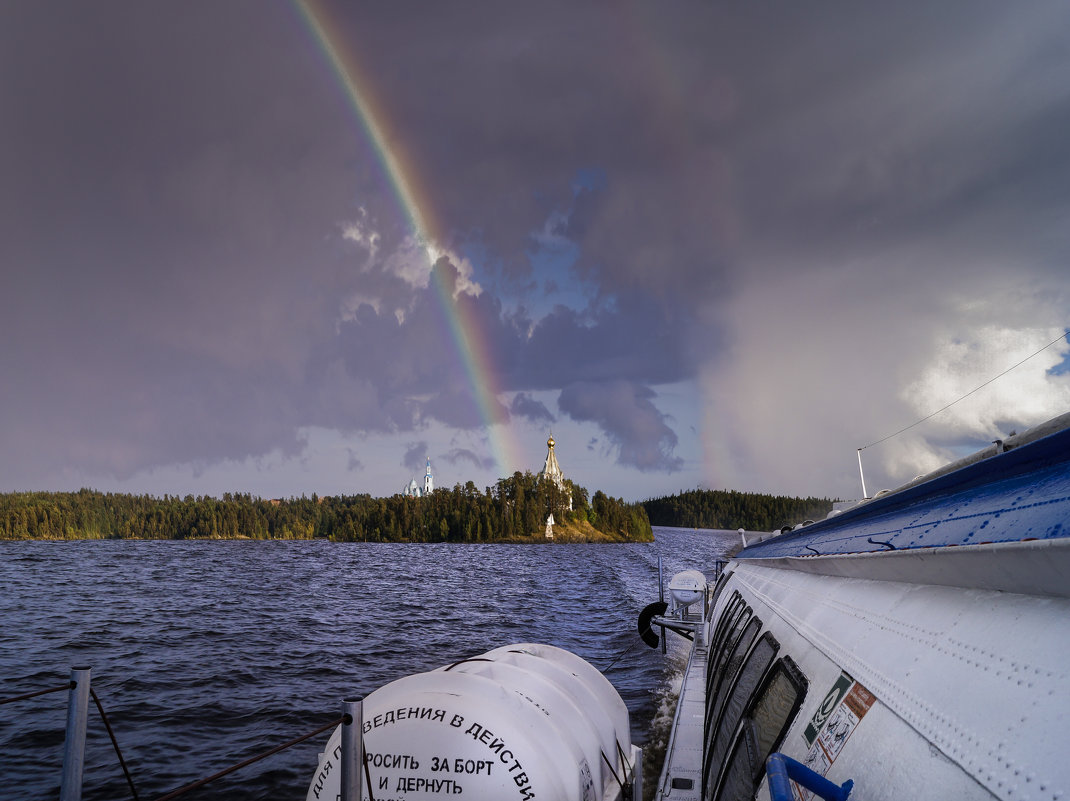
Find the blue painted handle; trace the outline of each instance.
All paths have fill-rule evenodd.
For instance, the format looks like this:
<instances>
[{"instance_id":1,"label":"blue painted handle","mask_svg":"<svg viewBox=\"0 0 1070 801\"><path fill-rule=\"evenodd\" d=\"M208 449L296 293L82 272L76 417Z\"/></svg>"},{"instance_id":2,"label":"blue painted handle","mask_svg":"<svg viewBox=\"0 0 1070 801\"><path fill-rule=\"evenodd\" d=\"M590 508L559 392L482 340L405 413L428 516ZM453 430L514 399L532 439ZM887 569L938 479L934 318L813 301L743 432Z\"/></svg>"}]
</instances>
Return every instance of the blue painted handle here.
<instances>
[{"instance_id":1,"label":"blue painted handle","mask_svg":"<svg viewBox=\"0 0 1070 801\"><path fill-rule=\"evenodd\" d=\"M838 786L800 763L781 753L774 753L769 756L766 765L770 791L771 801L794 801L789 780L793 780L825 801L847 801L853 786L853 780L846 781L842 786Z\"/></svg>"}]
</instances>

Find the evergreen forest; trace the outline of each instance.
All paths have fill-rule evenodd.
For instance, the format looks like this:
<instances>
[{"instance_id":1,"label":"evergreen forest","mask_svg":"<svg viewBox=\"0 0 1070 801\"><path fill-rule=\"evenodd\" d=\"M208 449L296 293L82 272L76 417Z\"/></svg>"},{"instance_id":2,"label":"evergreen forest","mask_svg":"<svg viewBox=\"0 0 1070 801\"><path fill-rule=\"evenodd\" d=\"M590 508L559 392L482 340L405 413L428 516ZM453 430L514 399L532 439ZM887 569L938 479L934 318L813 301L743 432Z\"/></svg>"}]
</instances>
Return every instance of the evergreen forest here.
<instances>
[{"instance_id":1,"label":"evergreen forest","mask_svg":"<svg viewBox=\"0 0 1070 801\"><path fill-rule=\"evenodd\" d=\"M106 493L85 489L75 492L33 492L0 494L0 539L179 539L202 538L302 539L323 538L339 541L467 542L545 540L545 519L552 512L557 523L613 541L650 541L653 537L644 506L610 497L598 490L589 498L587 490L566 480L564 492L551 482L538 480L531 472L517 472L480 492L471 481L418 498L396 495L382 499L364 495L265 500L245 494L224 494L222 499L208 496L162 497ZM573 511L567 511L568 496L571 492Z\"/></svg>"},{"instance_id":2,"label":"evergreen forest","mask_svg":"<svg viewBox=\"0 0 1070 801\"><path fill-rule=\"evenodd\" d=\"M752 531L772 531L810 520L817 521L825 518L832 507L833 501L828 499L788 497L723 490L707 490L695 489L670 496L647 500L642 503L652 525L693 528L732 529L741 528Z\"/></svg>"}]
</instances>

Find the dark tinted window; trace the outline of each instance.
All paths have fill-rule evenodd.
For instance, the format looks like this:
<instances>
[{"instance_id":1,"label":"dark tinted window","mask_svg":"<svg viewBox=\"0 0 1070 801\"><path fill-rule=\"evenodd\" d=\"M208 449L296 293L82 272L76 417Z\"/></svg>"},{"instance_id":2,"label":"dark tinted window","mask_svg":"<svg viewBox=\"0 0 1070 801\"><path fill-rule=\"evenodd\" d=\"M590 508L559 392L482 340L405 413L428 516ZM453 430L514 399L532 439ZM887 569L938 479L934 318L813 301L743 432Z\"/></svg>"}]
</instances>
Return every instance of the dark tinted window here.
<instances>
[{"instance_id":1,"label":"dark tinted window","mask_svg":"<svg viewBox=\"0 0 1070 801\"><path fill-rule=\"evenodd\" d=\"M709 690L709 686L716 672L716 666L722 650L724 648L727 632L733 627L739 612L744 606L742 599L738 592L734 592L720 617L710 642L707 667L707 694Z\"/></svg>"},{"instance_id":2,"label":"dark tinted window","mask_svg":"<svg viewBox=\"0 0 1070 801\"><path fill-rule=\"evenodd\" d=\"M716 797L717 801L742 801L753 798L764 774L766 758L779 746L802 704L807 688L807 681L789 657L777 661L750 703L736 737L729 762L724 771Z\"/></svg>"},{"instance_id":3,"label":"dark tinted window","mask_svg":"<svg viewBox=\"0 0 1070 801\"><path fill-rule=\"evenodd\" d=\"M793 661L788 657L778 660L748 713L748 718L753 721L759 754L759 764L763 766L766 758L779 746L805 697L808 683Z\"/></svg>"},{"instance_id":4,"label":"dark tinted window","mask_svg":"<svg viewBox=\"0 0 1070 801\"><path fill-rule=\"evenodd\" d=\"M711 642L710 654L711 658L723 640L726 630L730 625L735 615L743 604L742 598L738 592L734 592L726 605L724 610L717 623Z\"/></svg>"},{"instance_id":5,"label":"dark tinted window","mask_svg":"<svg viewBox=\"0 0 1070 801\"><path fill-rule=\"evenodd\" d=\"M720 792L716 797L718 801L729 799L753 799L754 795L752 778L753 762L756 758L753 745L744 731L737 740L726 772L721 785ZM713 798L712 791L706 798Z\"/></svg>"},{"instance_id":6,"label":"dark tinted window","mask_svg":"<svg viewBox=\"0 0 1070 801\"><path fill-rule=\"evenodd\" d=\"M753 616L749 607L744 607L736 618L733 628L726 637L723 647L720 651L712 673L707 678L706 714L705 723L707 730L720 711L727 691L740 667L747 651L761 628L761 621Z\"/></svg>"},{"instance_id":7,"label":"dark tinted window","mask_svg":"<svg viewBox=\"0 0 1070 801\"><path fill-rule=\"evenodd\" d=\"M709 604L709 616L712 618L713 611L720 594L724 588L730 576L732 575L732 571L726 569L721 572L711 596Z\"/></svg>"},{"instance_id":8,"label":"dark tinted window","mask_svg":"<svg viewBox=\"0 0 1070 801\"><path fill-rule=\"evenodd\" d=\"M739 607L726 627L715 650L711 651L708 667L707 678L707 694L719 678L741 632L751 617L751 608L744 604Z\"/></svg>"},{"instance_id":9,"label":"dark tinted window","mask_svg":"<svg viewBox=\"0 0 1070 801\"><path fill-rule=\"evenodd\" d=\"M752 648L734 682L728 682L728 672L719 687L715 704L719 707L724 697L723 708L715 709L709 727L709 735L706 742L704 770L705 798L710 798L723 761L734 734L742 719L744 711L779 649L779 645L770 633L765 633ZM761 626L756 618L751 621ZM742 639L746 639L746 630Z\"/></svg>"}]
</instances>

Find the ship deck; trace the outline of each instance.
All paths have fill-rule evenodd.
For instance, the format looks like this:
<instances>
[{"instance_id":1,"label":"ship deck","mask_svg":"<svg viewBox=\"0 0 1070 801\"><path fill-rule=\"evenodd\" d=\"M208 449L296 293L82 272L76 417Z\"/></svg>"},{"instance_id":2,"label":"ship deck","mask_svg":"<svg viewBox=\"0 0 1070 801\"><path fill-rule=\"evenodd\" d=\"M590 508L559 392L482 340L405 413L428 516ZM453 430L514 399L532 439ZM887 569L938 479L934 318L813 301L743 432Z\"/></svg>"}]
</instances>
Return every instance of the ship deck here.
<instances>
[{"instance_id":1,"label":"ship deck","mask_svg":"<svg viewBox=\"0 0 1070 801\"><path fill-rule=\"evenodd\" d=\"M672 801L697 801L701 798L702 780L706 672L708 646L704 641L692 647L687 667L684 673L670 737L655 800L668 799Z\"/></svg>"}]
</instances>

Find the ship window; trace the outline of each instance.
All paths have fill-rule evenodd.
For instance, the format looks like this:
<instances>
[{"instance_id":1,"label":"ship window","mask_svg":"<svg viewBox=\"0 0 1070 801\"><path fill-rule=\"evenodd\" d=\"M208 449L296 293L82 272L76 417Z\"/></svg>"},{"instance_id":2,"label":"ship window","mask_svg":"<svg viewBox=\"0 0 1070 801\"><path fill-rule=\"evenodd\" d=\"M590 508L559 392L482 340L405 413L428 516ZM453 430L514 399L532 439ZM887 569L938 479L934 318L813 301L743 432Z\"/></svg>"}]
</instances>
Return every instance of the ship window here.
<instances>
[{"instance_id":1,"label":"ship window","mask_svg":"<svg viewBox=\"0 0 1070 801\"><path fill-rule=\"evenodd\" d=\"M718 621L715 631L710 643L707 670L707 688L715 672L716 662L719 652L722 647L728 630L732 627L736 614L743 605L742 598L738 592L734 592Z\"/></svg>"},{"instance_id":2,"label":"ship window","mask_svg":"<svg viewBox=\"0 0 1070 801\"><path fill-rule=\"evenodd\" d=\"M729 642L726 658L714 685L706 696L706 714L704 722L704 736L708 745L717 728L716 724L723 711L724 705L747 654L761 629L761 620L756 617L750 617L742 631Z\"/></svg>"},{"instance_id":3,"label":"ship window","mask_svg":"<svg viewBox=\"0 0 1070 801\"><path fill-rule=\"evenodd\" d=\"M732 574L732 571L726 568L721 571L712 593L709 605L709 616L711 620L713 613L717 601L720 595Z\"/></svg>"},{"instance_id":4,"label":"ship window","mask_svg":"<svg viewBox=\"0 0 1070 801\"><path fill-rule=\"evenodd\" d=\"M731 756L727 771L721 784L720 791L716 796L717 801L728 801L728 799L754 799L754 783L752 779L753 765L757 758L755 745L748 729L744 728L737 740ZM712 792L706 798L713 798Z\"/></svg>"},{"instance_id":5,"label":"ship window","mask_svg":"<svg viewBox=\"0 0 1070 801\"><path fill-rule=\"evenodd\" d=\"M728 673L728 664L733 653L736 649L741 633L752 617L752 612L749 606L743 606L726 631L712 663L708 668L706 687L707 699L712 698L714 694L713 690L717 685ZM738 662L730 669L733 673L739 666ZM740 653L740 660L745 652L746 646Z\"/></svg>"},{"instance_id":6,"label":"ship window","mask_svg":"<svg viewBox=\"0 0 1070 801\"><path fill-rule=\"evenodd\" d=\"M727 696L724 706L711 717L710 734L706 741L704 773L705 798L712 798L712 791L726 753L751 697L774 659L780 644L767 632L757 641L728 691L724 689L729 686L727 673L718 690L717 705L721 704L723 698Z\"/></svg>"},{"instance_id":7,"label":"ship window","mask_svg":"<svg viewBox=\"0 0 1070 801\"><path fill-rule=\"evenodd\" d=\"M742 604L742 598L739 592L733 592L717 624L715 635L712 642L711 652L716 649L718 642L724 637L725 629L729 626L729 622Z\"/></svg>"},{"instance_id":8,"label":"ship window","mask_svg":"<svg viewBox=\"0 0 1070 801\"><path fill-rule=\"evenodd\" d=\"M717 801L742 801L753 798L764 774L766 760L780 745L804 700L808 682L790 658L786 657L775 663L767 678L751 702L735 740L731 755L716 796Z\"/></svg>"},{"instance_id":9,"label":"ship window","mask_svg":"<svg viewBox=\"0 0 1070 801\"><path fill-rule=\"evenodd\" d=\"M748 608L738 593L734 593L732 598L726 610L719 620L716 630L710 644L707 677L707 683L715 671L716 665L721 651L725 646L726 641L729 641L729 632L735 630L740 614L744 609Z\"/></svg>"}]
</instances>

